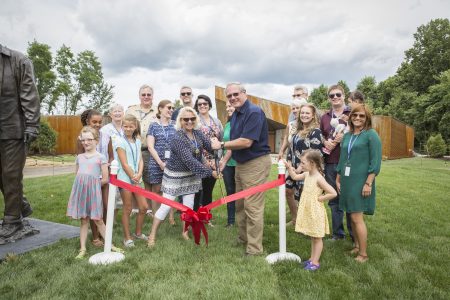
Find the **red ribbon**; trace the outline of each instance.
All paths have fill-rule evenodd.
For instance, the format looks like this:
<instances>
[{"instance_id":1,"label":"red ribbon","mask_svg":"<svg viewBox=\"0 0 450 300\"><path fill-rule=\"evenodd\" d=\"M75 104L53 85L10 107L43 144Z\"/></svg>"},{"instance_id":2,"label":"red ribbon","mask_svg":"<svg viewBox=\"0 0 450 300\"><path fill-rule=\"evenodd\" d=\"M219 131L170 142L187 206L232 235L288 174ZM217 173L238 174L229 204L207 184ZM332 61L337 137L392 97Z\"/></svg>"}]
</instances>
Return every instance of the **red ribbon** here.
<instances>
[{"instance_id":1,"label":"red ribbon","mask_svg":"<svg viewBox=\"0 0 450 300\"><path fill-rule=\"evenodd\" d=\"M194 211L190 208L180 203L163 197L157 194L117 179L117 175L110 174L110 183L114 185L143 196L148 199L164 204L181 211L181 218L185 223L184 228L185 232L191 226L195 242L198 246L200 244L201 234L204 234L206 246L208 243L208 234L205 226L212 217L210 210L226 203L232 202L249 196L281 185L285 183L285 174L279 174L278 179L237 193L227 196L215 201L204 207L200 207L197 212Z\"/></svg>"}]
</instances>

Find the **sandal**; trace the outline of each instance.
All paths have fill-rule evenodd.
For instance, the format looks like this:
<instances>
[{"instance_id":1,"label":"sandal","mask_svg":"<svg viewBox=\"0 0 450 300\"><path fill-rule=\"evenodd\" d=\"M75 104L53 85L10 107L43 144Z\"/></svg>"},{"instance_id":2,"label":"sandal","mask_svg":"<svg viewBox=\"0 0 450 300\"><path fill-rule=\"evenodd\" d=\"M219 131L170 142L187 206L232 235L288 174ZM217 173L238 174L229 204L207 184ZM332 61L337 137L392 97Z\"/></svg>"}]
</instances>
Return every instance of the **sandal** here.
<instances>
[{"instance_id":1,"label":"sandal","mask_svg":"<svg viewBox=\"0 0 450 300\"><path fill-rule=\"evenodd\" d=\"M99 248L104 246L104 244L102 240L98 238L97 239L93 239L92 242L92 244L94 247L98 247Z\"/></svg>"},{"instance_id":2,"label":"sandal","mask_svg":"<svg viewBox=\"0 0 450 300\"><path fill-rule=\"evenodd\" d=\"M117 247L116 247L112 245L111 247L111 251L123 254L126 252L122 249Z\"/></svg>"},{"instance_id":3,"label":"sandal","mask_svg":"<svg viewBox=\"0 0 450 300\"><path fill-rule=\"evenodd\" d=\"M318 265L311 263L310 263L304 267L304 270L311 271L315 271L319 269L320 268L320 264L316 264Z\"/></svg>"},{"instance_id":4,"label":"sandal","mask_svg":"<svg viewBox=\"0 0 450 300\"><path fill-rule=\"evenodd\" d=\"M359 247L356 247L356 246L351 250L350 249L349 254L354 255L354 254L358 254L359 252Z\"/></svg>"},{"instance_id":5,"label":"sandal","mask_svg":"<svg viewBox=\"0 0 450 300\"><path fill-rule=\"evenodd\" d=\"M123 243L123 245L127 248L135 247L134 241L130 239L129 240L125 240Z\"/></svg>"},{"instance_id":6,"label":"sandal","mask_svg":"<svg viewBox=\"0 0 450 300\"><path fill-rule=\"evenodd\" d=\"M147 235L146 237L143 233L139 234L141 235L133 234L133 237L140 240L144 240L147 241L148 239Z\"/></svg>"},{"instance_id":7,"label":"sandal","mask_svg":"<svg viewBox=\"0 0 450 300\"><path fill-rule=\"evenodd\" d=\"M369 258L368 257L367 255L363 255L359 254L357 255L359 256L355 257L355 261L360 262L358 263L363 263L367 262Z\"/></svg>"},{"instance_id":8,"label":"sandal","mask_svg":"<svg viewBox=\"0 0 450 300\"><path fill-rule=\"evenodd\" d=\"M75 258L76 259L81 259L85 258L86 254L86 250L80 250L79 253Z\"/></svg>"}]
</instances>

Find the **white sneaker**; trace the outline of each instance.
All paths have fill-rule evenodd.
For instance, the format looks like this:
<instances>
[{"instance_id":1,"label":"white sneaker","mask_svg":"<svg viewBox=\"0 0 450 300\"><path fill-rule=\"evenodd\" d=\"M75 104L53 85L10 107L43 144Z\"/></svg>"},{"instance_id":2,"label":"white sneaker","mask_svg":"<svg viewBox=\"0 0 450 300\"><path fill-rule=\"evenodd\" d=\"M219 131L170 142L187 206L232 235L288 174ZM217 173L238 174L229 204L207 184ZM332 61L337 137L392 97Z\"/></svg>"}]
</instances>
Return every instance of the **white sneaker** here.
<instances>
[{"instance_id":1,"label":"white sneaker","mask_svg":"<svg viewBox=\"0 0 450 300\"><path fill-rule=\"evenodd\" d=\"M132 209L131 214L130 212L130 216L132 216L139 213L139 209Z\"/></svg>"}]
</instances>

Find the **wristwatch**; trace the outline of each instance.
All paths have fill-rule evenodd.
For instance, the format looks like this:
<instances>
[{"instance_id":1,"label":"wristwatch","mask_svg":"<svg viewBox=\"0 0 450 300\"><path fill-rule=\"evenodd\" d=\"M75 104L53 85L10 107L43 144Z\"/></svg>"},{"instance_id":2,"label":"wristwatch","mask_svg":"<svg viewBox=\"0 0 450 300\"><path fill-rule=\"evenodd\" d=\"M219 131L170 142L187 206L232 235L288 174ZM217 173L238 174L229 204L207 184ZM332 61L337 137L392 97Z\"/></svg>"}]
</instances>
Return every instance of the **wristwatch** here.
<instances>
[{"instance_id":1,"label":"wristwatch","mask_svg":"<svg viewBox=\"0 0 450 300\"><path fill-rule=\"evenodd\" d=\"M221 145L221 149L224 150L225 150L225 142L223 141L219 144Z\"/></svg>"}]
</instances>

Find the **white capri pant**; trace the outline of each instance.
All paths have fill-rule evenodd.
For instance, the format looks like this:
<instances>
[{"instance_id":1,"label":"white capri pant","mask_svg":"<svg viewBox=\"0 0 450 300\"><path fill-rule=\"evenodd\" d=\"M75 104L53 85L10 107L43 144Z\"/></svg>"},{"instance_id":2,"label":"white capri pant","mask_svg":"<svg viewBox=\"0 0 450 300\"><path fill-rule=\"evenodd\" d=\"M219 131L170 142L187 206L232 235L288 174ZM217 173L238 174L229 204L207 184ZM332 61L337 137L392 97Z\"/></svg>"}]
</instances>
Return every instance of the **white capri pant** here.
<instances>
[{"instance_id":1,"label":"white capri pant","mask_svg":"<svg viewBox=\"0 0 450 300\"><path fill-rule=\"evenodd\" d=\"M167 205L163 204L162 203L160 207L155 214L155 217L159 219L160 220L165 220L165 219L170 211L171 207ZM192 209L194 205L195 194L190 194L181 196L182 198L182 203L186 206ZM175 200L176 196L168 195L170 194L163 193L163 197L171 200Z\"/></svg>"}]
</instances>

